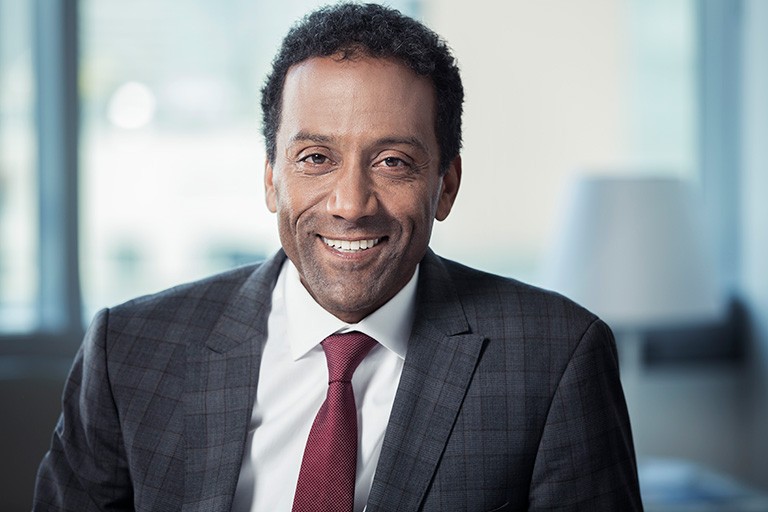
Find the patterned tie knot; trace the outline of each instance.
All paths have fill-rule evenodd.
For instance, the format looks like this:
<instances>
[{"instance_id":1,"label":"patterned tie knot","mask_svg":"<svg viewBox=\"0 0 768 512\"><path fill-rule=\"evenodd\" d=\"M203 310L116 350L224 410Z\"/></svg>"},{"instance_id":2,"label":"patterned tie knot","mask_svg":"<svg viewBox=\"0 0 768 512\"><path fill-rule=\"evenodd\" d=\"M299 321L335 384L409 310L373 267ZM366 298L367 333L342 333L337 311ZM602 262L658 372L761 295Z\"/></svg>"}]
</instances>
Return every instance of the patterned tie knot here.
<instances>
[{"instance_id":1,"label":"patterned tie knot","mask_svg":"<svg viewBox=\"0 0 768 512\"><path fill-rule=\"evenodd\" d=\"M357 331L331 335L321 343L326 355L329 374L329 384L333 382L349 382L357 367L371 349L376 345L376 341L367 335Z\"/></svg>"}]
</instances>

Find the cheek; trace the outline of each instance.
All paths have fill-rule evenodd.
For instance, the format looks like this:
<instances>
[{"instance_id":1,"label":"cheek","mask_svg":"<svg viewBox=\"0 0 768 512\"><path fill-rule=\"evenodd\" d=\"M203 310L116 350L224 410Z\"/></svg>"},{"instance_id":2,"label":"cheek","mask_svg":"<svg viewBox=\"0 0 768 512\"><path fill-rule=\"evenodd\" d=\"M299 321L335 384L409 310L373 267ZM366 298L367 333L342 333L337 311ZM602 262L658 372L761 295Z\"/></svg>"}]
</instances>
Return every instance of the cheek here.
<instances>
[{"instance_id":1,"label":"cheek","mask_svg":"<svg viewBox=\"0 0 768 512\"><path fill-rule=\"evenodd\" d=\"M440 196L440 187L436 185L431 186L425 186L420 192L417 197L413 199L414 209L418 208L418 214L427 224L431 224L435 217L438 208Z\"/></svg>"},{"instance_id":2,"label":"cheek","mask_svg":"<svg viewBox=\"0 0 768 512\"><path fill-rule=\"evenodd\" d=\"M405 223L413 236L421 236L430 232L435 217L437 201L431 191L421 190L417 193L403 194L403 197L398 198L397 205L390 210L395 216L399 218L401 223Z\"/></svg>"},{"instance_id":3,"label":"cheek","mask_svg":"<svg viewBox=\"0 0 768 512\"><path fill-rule=\"evenodd\" d=\"M293 180L286 176L285 171L281 171L279 175L275 177L274 184L274 192L277 210L281 215L294 210L297 206L297 198L301 198L302 194L297 185Z\"/></svg>"},{"instance_id":4,"label":"cheek","mask_svg":"<svg viewBox=\"0 0 768 512\"><path fill-rule=\"evenodd\" d=\"M309 182L298 179L282 180L275 184L275 194L276 208L279 222L287 224L293 229L302 217L312 210L317 209L318 205L322 205L323 200L323 195L320 187L314 186Z\"/></svg>"}]
</instances>

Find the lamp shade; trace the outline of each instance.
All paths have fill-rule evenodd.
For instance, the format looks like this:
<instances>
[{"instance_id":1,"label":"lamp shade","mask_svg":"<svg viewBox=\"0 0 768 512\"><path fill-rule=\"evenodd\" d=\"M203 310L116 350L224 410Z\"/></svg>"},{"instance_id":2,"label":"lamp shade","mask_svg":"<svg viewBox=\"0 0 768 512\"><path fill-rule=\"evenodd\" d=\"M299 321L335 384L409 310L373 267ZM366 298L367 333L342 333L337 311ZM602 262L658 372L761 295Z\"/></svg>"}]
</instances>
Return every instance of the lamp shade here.
<instances>
[{"instance_id":1,"label":"lamp shade","mask_svg":"<svg viewBox=\"0 0 768 512\"><path fill-rule=\"evenodd\" d=\"M723 312L723 302L714 261L713 248L708 244L703 219L703 213L692 185L675 178L621 177L583 177L574 182L566 202L564 213L548 264L545 269L545 279L548 285L592 310L615 328L626 329L682 324L709 319Z\"/></svg>"}]
</instances>

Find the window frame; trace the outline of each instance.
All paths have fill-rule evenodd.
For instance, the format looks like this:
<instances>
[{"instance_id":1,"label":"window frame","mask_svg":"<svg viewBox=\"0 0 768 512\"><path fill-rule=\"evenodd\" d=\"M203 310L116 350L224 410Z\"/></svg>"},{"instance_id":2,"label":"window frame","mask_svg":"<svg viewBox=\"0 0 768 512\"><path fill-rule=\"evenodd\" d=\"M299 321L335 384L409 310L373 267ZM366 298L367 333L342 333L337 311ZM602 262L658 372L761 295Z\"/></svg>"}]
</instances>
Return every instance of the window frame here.
<instances>
[{"instance_id":1,"label":"window frame","mask_svg":"<svg viewBox=\"0 0 768 512\"><path fill-rule=\"evenodd\" d=\"M35 0L32 7L32 25L31 29L35 94L35 129L37 142L38 210L38 289L35 314L37 321L32 331L19 333L0 333L0 373L5 374L38 368L47 373L53 368L62 368L55 360L64 357L70 359L82 339L83 331L78 256L78 119L79 115L78 92L78 0Z\"/></svg>"}]
</instances>

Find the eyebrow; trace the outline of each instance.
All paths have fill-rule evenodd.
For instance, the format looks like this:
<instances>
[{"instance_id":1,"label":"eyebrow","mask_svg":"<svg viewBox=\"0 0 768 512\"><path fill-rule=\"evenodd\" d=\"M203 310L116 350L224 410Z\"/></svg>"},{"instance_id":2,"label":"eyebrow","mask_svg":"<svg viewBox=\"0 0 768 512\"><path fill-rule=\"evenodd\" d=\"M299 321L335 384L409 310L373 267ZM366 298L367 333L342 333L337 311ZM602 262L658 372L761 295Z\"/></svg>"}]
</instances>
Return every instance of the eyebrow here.
<instances>
[{"instance_id":1,"label":"eyebrow","mask_svg":"<svg viewBox=\"0 0 768 512\"><path fill-rule=\"evenodd\" d=\"M315 134L303 131L300 131L293 136L290 140L290 144L303 141L308 141L317 143L322 144L331 142L333 138L325 135Z\"/></svg>"},{"instance_id":2,"label":"eyebrow","mask_svg":"<svg viewBox=\"0 0 768 512\"><path fill-rule=\"evenodd\" d=\"M376 140L374 146L402 145L406 145L414 147L424 152L428 152L426 145L418 138L411 136L403 137L386 137ZM319 144L326 144L334 141L334 137L302 131L300 131L290 138L290 145L298 142L307 141Z\"/></svg>"},{"instance_id":3,"label":"eyebrow","mask_svg":"<svg viewBox=\"0 0 768 512\"><path fill-rule=\"evenodd\" d=\"M376 143L378 145L407 145L412 146L424 152L428 152L427 147L418 138L410 136L412 137L389 137L377 140Z\"/></svg>"}]
</instances>

